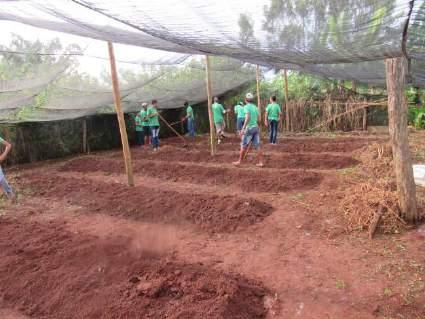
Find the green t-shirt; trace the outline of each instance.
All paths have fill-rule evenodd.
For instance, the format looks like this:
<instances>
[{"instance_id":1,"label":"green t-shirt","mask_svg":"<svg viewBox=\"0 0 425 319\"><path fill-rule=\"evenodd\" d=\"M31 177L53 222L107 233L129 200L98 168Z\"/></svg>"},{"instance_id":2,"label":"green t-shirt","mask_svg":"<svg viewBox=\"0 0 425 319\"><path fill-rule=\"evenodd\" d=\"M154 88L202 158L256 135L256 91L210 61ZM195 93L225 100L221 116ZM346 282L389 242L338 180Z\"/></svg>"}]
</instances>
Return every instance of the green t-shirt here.
<instances>
[{"instance_id":1,"label":"green t-shirt","mask_svg":"<svg viewBox=\"0 0 425 319\"><path fill-rule=\"evenodd\" d=\"M142 131L143 129L142 123L142 119L141 119L140 115L137 115L135 118L135 122L136 128L135 126L136 131Z\"/></svg>"},{"instance_id":2,"label":"green t-shirt","mask_svg":"<svg viewBox=\"0 0 425 319\"><path fill-rule=\"evenodd\" d=\"M159 126L159 119L158 115L151 117L148 120L149 126ZM158 114L158 112L156 108L154 106L150 105L147 110L147 116L154 114Z\"/></svg>"},{"instance_id":3,"label":"green t-shirt","mask_svg":"<svg viewBox=\"0 0 425 319\"><path fill-rule=\"evenodd\" d=\"M258 120L259 114L257 106L253 104L249 103L250 104L245 105L244 109L244 113L247 114L249 113L250 116L249 121L246 128L250 128L257 127L258 125Z\"/></svg>"},{"instance_id":4,"label":"green t-shirt","mask_svg":"<svg viewBox=\"0 0 425 319\"><path fill-rule=\"evenodd\" d=\"M243 118L245 117L244 106L243 106L239 104L237 104L236 106L235 104L234 111L237 116L237 118Z\"/></svg>"},{"instance_id":5,"label":"green t-shirt","mask_svg":"<svg viewBox=\"0 0 425 319\"><path fill-rule=\"evenodd\" d=\"M142 109L139 114L140 117L142 122L142 126L149 126L149 121L146 117L147 115L147 111L143 109Z\"/></svg>"},{"instance_id":6,"label":"green t-shirt","mask_svg":"<svg viewBox=\"0 0 425 319\"><path fill-rule=\"evenodd\" d=\"M268 104L266 108L266 112L268 113L268 119L271 120L278 120L280 112L281 112L280 107L277 103L270 103L272 104Z\"/></svg>"},{"instance_id":7,"label":"green t-shirt","mask_svg":"<svg viewBox=\"0 0 425 319\"><path fill-rule=\"evenodd\" d=\"M4 143L5 141L1 136L0 139L0 143Z\"/></svg>"},{"instance_id":8,"label":"green t-shirt","mask_svg":"<svg viewBox=\"0 0 425 319\"><path fill-rule=\"evenodd\" d=\"M213 105L212 103L212 107L214 122L215 124L224 122L224 118L223 115L225 111L223 107L220 103L214 103Z\"/></svg>"},{"instance_id":9,"label":"green t-shirt","mask_svg":"<svg viewBox=\"0 0 425 319\"><path fill-rule=\"evenodd\" d=\"M189 105L186 110L186 114L189 118L194 119L194 115L193 108Z\"/></svg>"}]
</instances>

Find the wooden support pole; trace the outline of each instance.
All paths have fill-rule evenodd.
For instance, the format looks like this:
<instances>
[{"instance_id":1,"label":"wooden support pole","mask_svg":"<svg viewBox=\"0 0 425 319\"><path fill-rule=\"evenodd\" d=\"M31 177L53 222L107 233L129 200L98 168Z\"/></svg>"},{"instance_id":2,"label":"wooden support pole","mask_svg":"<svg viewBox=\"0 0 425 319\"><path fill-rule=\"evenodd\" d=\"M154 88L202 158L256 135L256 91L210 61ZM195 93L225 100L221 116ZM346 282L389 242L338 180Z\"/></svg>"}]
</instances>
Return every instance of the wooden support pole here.
<instances>
[{"instance_id":1,"label":"wooden support pole","mask_svg":"<svg viewBox=\"0 0 425 319\"><path fill-rule=\"evenodd\" d=\"M207 90L208 106L208 110L210 129L210 138L211 154L213 157L216 153L216 144L215 131L213 115L212 108L212 91L211 82L210 63L209 56L207 55L204 57L206 58L205 63L206 61L206 86Z\"/></svg>"},{"instance_id":2,"label":"wooden support pole","mask_svg":"<svg viewBox=\"0 0 425 319\"><path fill-rule=\"evenodd\" d=\"M288 131L290 130L290 126L289 107L288 84L287 71L285 68L283 72L284 77L284 81L285 97L285 109L286 131ZM283 118L282 119L283 121ZM283 125L282 126L283 128Z\"/></svg>"},{"instance_id":3,"label":"wooden support pole","mask_svg":"<svg viewBox=\"0 0 425 319\"><path fill-rule=\"evenodd\" d=\"M83 145L82 150L83 148L83 153L87 153L87 125L86 118L84 118L82 122L83 136L82 143Z\"/></svg>"},{"instance_id":4,"label":"wooden support pole","mask_svg":"<svg viewBox=\"0 0 425 319\"><path fill-rule=\"evenodd\" d=\"M111 76L113 88L113 93L115 105L118 121L121 139L123 151L126 172L129 186L134 186L134 181L130 150L128 140L125 121L123 112L121 104L121 99L118 78L115 59L113 46L112 42L108 41L108 48L110 61L111 71Z\"/></svg>"},{"instance_id":5,"label":"wooden support pole","mask_svg":"<svg viewBox=\"0 0 425 319\"><path fill-rule=\"evenodd\" d=\"M257 98L257 104L259 112L259 120L260 126L259 124L260 132L263 124L262 117L263 119L262 112L261 102L260 89L260 70L259 65L257 65L256 70L256 80Z\"/></svg>"},{"instance_id":6,"label":"wooden support pole","mask_svg":"<svg viewBox=\"0 0 425 319\"><path fill-rule=\"evenodd\" d=\"M405 94L405 80L407 72L407 59L404 57L392 58L386 60L386 77L388 96L388 110L390 139L392 147L396 177L398 197L402 216L406 221L415 222L418 220L418 215L416 199L416 189L413 174L412 161L409 147L407 121L407 114L408 112Z\"/></svg>"}]
</instances>

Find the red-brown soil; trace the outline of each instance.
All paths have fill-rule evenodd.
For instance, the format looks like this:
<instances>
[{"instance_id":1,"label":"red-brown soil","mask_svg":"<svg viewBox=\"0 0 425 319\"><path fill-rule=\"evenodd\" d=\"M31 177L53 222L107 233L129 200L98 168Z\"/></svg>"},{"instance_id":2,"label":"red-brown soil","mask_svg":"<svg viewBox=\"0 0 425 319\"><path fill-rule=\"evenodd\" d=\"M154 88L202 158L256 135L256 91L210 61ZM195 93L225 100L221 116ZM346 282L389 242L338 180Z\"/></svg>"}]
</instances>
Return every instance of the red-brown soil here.
<instances>
[{"instance_id":1,"label":"red-brown soil","mask_svg":"<svg viewBox=\"0 0 425 319\"><path fill-rule=\"evenodd\" d=\"M66 199L69 204L82 206L91 211L100 212L114 216L119 216L132 219L152 222L175 223L179 224L190 223L210 232L227 232L260 222L272 213L272 205L253 199L245 199L228 196L189 194L181 194L176 192L162 190L144 186L138 186L130 188L122 184L101 182L88 179L81 179L57 176L52 179L51 175L36 174L24 176L25 185L32 188L37 195L49 198L57 198Z\"/></svg>"},{"instance_id":2,"label":"red-brown soil","mask_svg":"<svg viewBox=\"0 0 425 319\"><path fill-rule=\"evenodd\" d=\"M134 160L134 172L143 176L149 176L168 180L171 182L182 182L197 183L215 186L233 186L238 187L245 192L280 192L311 189L315 187L321 182L322 178L318 173L305 171L288 171L270 172L265 170L259 175L252 171L235 168L213 167L206 168L195 165L185 165L174 163L168 163ZM70 161L64 164L59 170L64 171L72 171L86 173L100 171L108 174L113 173L121 174L125 171L123 162L121 161L89 157L85 159L81 158Z\"/></svg>"},{"instance_id":3,"label":"red-brown soil","mask_svg":"<svg viewBox=\"0 0 425 319\"><path fill-rule=\"evenodd\" d=\"M199 263L183 263L143 251L132 251L128 249L129 244L126 239L101 239L68 231L61 222L53 221L42 223L34 221L4 219L0 221L0 306L13 308L32 318L56 318L60 319L91 318L265 318L264 298L267 291L259 283L235 274L228 274L213 269Z\"/></svg>"},{"instance_id":4,"label":"red-brown soil","mask_svg":"<svg viewBox=\"0 0 425 319\"><path fill-rule=\"evenodd\" d=\"M173 141L163 141L164 147L157 153L144 149L133 149L136 187L128 188L120 149L94 155L15 167L6 173L12 186L20 192L19 205L11 205L0 201L0 319L94 318L207 318L226 319L230 318L375 319L425 319L425 230L423 226L394 236L377 234L374 240L369 240L366 232L347 233L339 203L347 187L357 183L356 170L335 170L357 164L350 159L355 148L369 143L373 138L337 136L331 139L298 138L282 139L278 147L264 146L268 169L255 168L253 152L242 167L236 168L227 163L236 158L238 150L237 139L227 140L220 146L218 156L213 159L209 156L206 138L199 138L185 148ZM425 137L417 135L417 140L422 142Z\"/></svg>"},{"instance_id":5,"label":"red-brown soil","mask_svg":"<svg viewBox=\"0 0 425 319\"><path fill-rule=\"evenodd\" d=\"M314 154L284 153L279 154L273 153L266 153L264 156L264 163L267 168L290 169L338 169L356 166L359 162L350 156L318 153ZM230 164L238 159L239 154L236 147L235 152L219 152L217 155L213 156L206 150L175 149L165 145L163 149L155 154L148 149L144 148L132 148L133 159L145 159L161 161L182 162L200 163L204 162L208 163L226 163ZM254 163L256 154L255 150L251 150L251 154L246 157L246 163ZM116 159L121 155L117 154Z\"/></svg>"}]
</instances>

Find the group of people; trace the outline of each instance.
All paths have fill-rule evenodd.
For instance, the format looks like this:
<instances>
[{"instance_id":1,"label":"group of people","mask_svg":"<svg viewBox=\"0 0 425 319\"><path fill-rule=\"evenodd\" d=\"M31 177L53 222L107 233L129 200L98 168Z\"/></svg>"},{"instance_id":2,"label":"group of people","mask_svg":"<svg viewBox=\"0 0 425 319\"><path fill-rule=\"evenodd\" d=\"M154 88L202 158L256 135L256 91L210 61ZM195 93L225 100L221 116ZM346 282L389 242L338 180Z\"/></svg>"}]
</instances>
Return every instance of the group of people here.
<instances>
[{"instance_id":1,"label":"group of people","mask_svg":"<svg viewBox=\"0 0 425 319\"><path fill-rule=\"evenodd\" d=\"M157 109L158 104L157 100L152 100L150 106L146 103L142 103L141 107L141 111L136 115L135 119L136 141L138 145L142 146L151 144L155 152L159 147L159 130L160 126L159 121L159 113Z\"/></svg>"},{"instance_id":2,"label":"group of people","mask_svg":"<svg viewBox=\"0 0 425 319\"><path fill-rule=\"evenodd\" d=\"M150 105L144 102L141 105L141 109L135 117L135 121L136 141L137 145L141 146L148 145L152 145L153 150L157 150L159 147L159 134L160 126L159 119L162 118L158 109L158 104L157 100L152 100ZM186 109L186 115L181 121L187 121L188 135L194 138L195 134L194 114L192 106L187 102L185 102L184 105Z\"/></svg>"},{"instance_id":3,"label":"group of people","mask_svg":"<svg viewBox=\"0 0 425 319\"><path fill-rule=\"evenodd\" d=\"M263 158L260 143L260 130L259 128L261 119L259 109L254 103L254 97L252 93L247 93L245 97L245 102L240 102L234 106L234 112L236 116L236 127L237 133L241 138L241 148L239 158L240 159L232 164L236 165L240 165L246 155L251 144L257 151L258 162L256 166L263 167ZM277 144L277 135L279 123L281 119L282 113L281 109L277 101L276 96L272 96L269 103L266 108L264 117L265 121L265 126L269 128L269 140L270 144L275 145ZM225 136L224 131L225 124L224 115L231 110L225 110L222 104L220 104L218 98L214 98L214 103L212 107L214 121L218 142L219 145Z\"/></svg>"},{"instance_id":4,"label":"group of people","mask_svg":"<svg viewBox=\"0 0 425 319\"><path fill-rule=\"evenodd\" d=\"M240 165L249 149L250 145L256 149L258 161L257 166L263 167L263 158L260 143L260 129L259 129L261 117L258 107L254 103L254 97L252 93L247 93L244 102L240 102L234 106L234 111L236 118L236 130L241 139L241 148L239 156L239 160L233 163L235 165ZM142 108L135 118L137 144L142 146L151 144L154 150L159 149L159 119L162 118L157 109L158 104L156 100L152 100L151 104L148 107L147 103L142 103ZM277 103L276 96L270 96L270 102L265 109L264 124L269 130L269 141L271 145L277 145L277 138L278 128L282 115L281 107ZM225 109L219 101L218 97L214 97L214 102L212 106L213 119L216 131L217 139L219 145L225 137L225 123L224 115L231 111ZM182 122L187 122L187 130L190 137L195 137L195 120L193 108L187 101L184 104L186 115L182 118Z\"/></svg>"}]
</instances>

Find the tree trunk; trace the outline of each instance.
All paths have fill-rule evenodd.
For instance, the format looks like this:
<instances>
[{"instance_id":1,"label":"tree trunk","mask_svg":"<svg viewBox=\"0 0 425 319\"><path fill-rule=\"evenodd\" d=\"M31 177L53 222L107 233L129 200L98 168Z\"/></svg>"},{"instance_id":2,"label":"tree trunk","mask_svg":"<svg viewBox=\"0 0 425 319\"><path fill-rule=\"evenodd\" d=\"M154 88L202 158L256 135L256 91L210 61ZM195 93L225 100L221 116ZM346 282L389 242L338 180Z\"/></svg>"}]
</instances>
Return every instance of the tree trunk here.
<instances>
[{"instance_id":1,"label":"tree trunk","mask_svg":"<svg viewBox=\"0 0 425 319\"><path fill-rule=\"evenodd\" d=\"M412 163L408 140L407 117L407 104L404 90L405 88L405 81L407 70L407 61L405 57L386 59L386 76L388 96L388 106L389 130L392 147L396 177L398 196L402 217L409 222L416 222L418 218L416 199L416 189L414 181Z\"/></svg>"}]
</instances>

